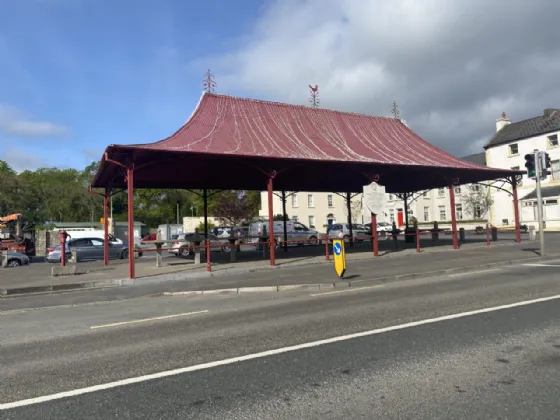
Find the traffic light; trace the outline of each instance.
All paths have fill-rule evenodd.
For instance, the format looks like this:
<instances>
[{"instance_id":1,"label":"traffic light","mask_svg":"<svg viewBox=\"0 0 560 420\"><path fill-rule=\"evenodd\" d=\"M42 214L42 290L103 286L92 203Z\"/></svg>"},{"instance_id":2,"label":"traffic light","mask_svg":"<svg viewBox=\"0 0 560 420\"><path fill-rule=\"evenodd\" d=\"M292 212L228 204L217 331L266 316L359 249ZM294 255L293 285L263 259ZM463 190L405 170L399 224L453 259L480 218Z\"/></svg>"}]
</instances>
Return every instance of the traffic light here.
<instances>
[{"instance_id":1,"label":"traffic light","mask_svg":"<svg viewBox=\"0 0 560 420\"><path fill-rule=\"evenodd\" d=\"M550 157L547 152L544 152L544 162L545 164L543 169L547 169L551 168L551 161Z\"/></svg>"},{"instance_id":2,"label":"traffic light","mask_svg":"<svg viewBox=\"0 0 560 420\"><path fill-rule=\"evenodd\" d=\"M528 177L535 177L536 172L535 169L535 155L533 154L526 154L525 157L525 162L526 160L525 166L527 169L527 173Z\"/></svg>"}]
</instances>

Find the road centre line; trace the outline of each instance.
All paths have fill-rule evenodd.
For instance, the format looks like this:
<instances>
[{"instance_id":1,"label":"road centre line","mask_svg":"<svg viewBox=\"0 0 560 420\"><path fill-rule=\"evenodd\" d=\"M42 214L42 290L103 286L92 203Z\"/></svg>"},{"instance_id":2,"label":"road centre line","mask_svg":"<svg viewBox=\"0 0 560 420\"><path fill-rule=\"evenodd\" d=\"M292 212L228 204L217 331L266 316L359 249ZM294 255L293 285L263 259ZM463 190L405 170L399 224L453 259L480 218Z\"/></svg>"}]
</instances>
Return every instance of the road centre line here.
<instances>
[{"instance_id":1,"label":"road centre line","mask_svg":"<svg viewBox=\"0 0 560 420\"><path fill-rule=\"evenodd\" d=\"M496 269L498 268L494 269L491 269L475 271L461 273L453 274L449 274L449 277L458 277L462 276L473 275L491 272L498 271L500 271L500 269Z\"/></svg>"},{"instance_id":2,"label":"road centre line","mask_svg":"<svg viewBox=\"0 0 560 420\"><path fill-rule=\"evenodd\" d=\"M91 326L90 329L96 329L113 327L131 324L147 322L153 321L164 320L173 318L182 317L210 312L207 310L202 310L204 311L190 312L156 317L136 320L119 322L113 323L94 326Z\"/></svg>"},{"instance_id":3,"label":"road centre line","mask_svg":"<svg viewBox=\"0 0 560 420\"><path fill-rule=\"evenodd\" d=\"M560 299L560 294L536 299L459 313L392 326L341 336L260 352L247 355L170 370L111 382L33 398L0 404L0 410L5 410L91 393L119 387L182 374L266 357L330 344L410 328L486 313Z\"/></svg>"},{"instance_id":4,"label":"road centre line","mask_svg":"<svg viewBox=\"0 0 560 420\"><path fill-rule=\"evenodd\" d=\"M379 288L385 286L383 285L373 285L375 286L354 287L342 290L319 293L309 295L313 297L319 296L337 294L344 293L366 289Z\"/></svg>"}]
</instances>

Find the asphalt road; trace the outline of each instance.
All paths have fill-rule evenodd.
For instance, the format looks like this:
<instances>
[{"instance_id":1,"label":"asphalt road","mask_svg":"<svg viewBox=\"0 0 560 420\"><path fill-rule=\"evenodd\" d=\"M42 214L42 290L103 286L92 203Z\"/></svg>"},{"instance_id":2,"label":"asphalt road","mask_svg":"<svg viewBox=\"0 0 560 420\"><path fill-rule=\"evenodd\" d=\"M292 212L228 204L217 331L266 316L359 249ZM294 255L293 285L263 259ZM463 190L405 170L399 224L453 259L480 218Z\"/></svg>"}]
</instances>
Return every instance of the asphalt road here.
<instances>
[{"instance_id":1,"label":"asphalt road","mask_svg":"<svg viewBox=\"0 0 560 420\"><path fill-rule=\"evenodd\" d=\"M124 301L30 310L8 311L1 315L2 337L0 356L0 418L13 419L55 418L60 419L134 418L139 419L335 419L345 418L436 419L488 418L497 419L555 419L560 409L560 303L560 265L550 264L513 267L384 284L367 284L346 292L284 293L229 296L145 298ZM23 401L70 390L66 398ZM498 306L550 297L555 298L502 309ZM20 401L21 406L9 409L5 404ZM145 375L162 373L161 377L148 380ZM113 381L136 378L118 386ZM106 384L96 391L83 388ZM274 350L269 354L254 354Z\"/></svg>"}]
</instances>

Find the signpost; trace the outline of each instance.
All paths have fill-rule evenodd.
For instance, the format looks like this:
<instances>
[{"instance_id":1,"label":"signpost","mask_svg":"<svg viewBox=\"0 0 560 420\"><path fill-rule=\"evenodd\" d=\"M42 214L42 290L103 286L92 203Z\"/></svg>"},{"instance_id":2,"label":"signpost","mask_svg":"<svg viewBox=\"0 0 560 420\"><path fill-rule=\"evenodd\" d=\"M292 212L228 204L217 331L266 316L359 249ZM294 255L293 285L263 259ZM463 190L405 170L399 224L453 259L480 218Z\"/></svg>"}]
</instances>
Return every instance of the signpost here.
<instances>
[{"instance_id":1,"label":"signpost","mask_svg":"<svg viewBox=\"0 0 560 420\"><path fill-rule=\"evenodd\" d=\"M542 162L544 160L541 154L543 154L536 149L535 148L534 153L536 180L537 209L538 213L539 234L540 246L540 256L544 257L545 253L544 232L543 214L543 210L541 190L541 183L543 167Z\"/></svg>"},{"instance_id":2,"label":"signpost","mask_svg":"<svg viewBox=\"0 0 560 420\"><path fill-rule=\"evenodd\" d=\"M544 232L543 211L543 206L541 190L541 180L546 179L549 174L547 170L551 165L550 158L546 152L539 151L538 149L534 149L534 152L526 155L525 156L527 172L528 177L536 181L537 208L539 230L540 248L540 254L542 258L545 254Z\"/></svg>"},{"instance_id":3,"label":"signpost","mask_svg":"<svg viewBox=\"0 0 560 420\"><path fill-rule=\"evenodd\" d=\"M336 273L338 274L339 278L342 278L346 270L346 262L344 245L344 241L341 239L334 239L333 243L334 265Z\"/></svg>"},{"instance_id":4,"label":"signpost","mask_svg":"<svg viewBox=\"0 0 560 420\"><path fill-rule=\"evenodd\" d=\"M367 211L365 219L367 220L371 215L371 213L378 215L382 214L384 208L386 204L386 200L385 187L374 182L369 185L364 186L363 188L364 206Z\"/></svg>"}]
</instances>

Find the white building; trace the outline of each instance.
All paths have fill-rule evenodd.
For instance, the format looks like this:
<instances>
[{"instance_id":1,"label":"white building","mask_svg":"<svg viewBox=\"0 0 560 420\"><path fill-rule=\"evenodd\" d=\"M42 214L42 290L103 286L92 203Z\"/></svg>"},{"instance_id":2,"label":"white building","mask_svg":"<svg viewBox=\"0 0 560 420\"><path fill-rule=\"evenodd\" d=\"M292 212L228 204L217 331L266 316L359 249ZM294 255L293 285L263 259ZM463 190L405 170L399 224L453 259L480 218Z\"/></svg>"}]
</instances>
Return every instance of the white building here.
<instances>
[{"instance_id":1,"label":"white building","mask_svg":"<svg viewBox=\"0 0 560 420\"><path fill-rule=\"evenodd\" d=\"M326 193L298 192L296 193L287 193L286 212L290 219L297 220L309 226L313 226L320 231L325 230L329 223L347 222L347 203L344 193ZM415 193L409 201L409 224L412 216L416 218L420 224L432 224L435 220L442 226L451 225L450 197L448 188ZM468 186L456 186L455 191L455 206L457 222L459 227L470 222L479 224L486 223L485 213L480 209L475 210L475 214L469 214L462 198L468 191ZM382 213L377 216L378 221L394 222L399 228L405 225L404 201L394 194L386 194L386 205ZM367 209L363 204L362 194L354 195L350 203L353 223L369 223L371 219ZM267 192L261 192L261 209L258 216L268 218L268 203ZM282 203L278 191L274 196L273 204L274 214L282 214ZM464 159L481 165L485 165L485 153L465 157Z\"/></svg>"},{"instance_id":2,"label":"white building","mask_svg":"<svg viewBox=\"0 0 560 420\"><path fill-rule=\"evenodd\" d=\"M544 218L547 229L560 229L560 150L559 146L560 124L560 109L545 109L543 115L514 123L509 120L505 113L496 122L496 133L485 146L487 166L498 168L525 170L525 155L537 149L548 153L552 162L551 175L541 182L544 205ZM518 194L520 202L520 224L537 225L535 181L523 176L523 185L518 187ZM514 210L511 197L507 192L492 189L494 203L490 212L490 222L497 226L514 226ZM507 184L504 188L512 190Z\"/></svg>"},{"instance_id":3,"label":"white building","mask_svg":"<svg viewBox=\"0 0 560 420\"><path fill-rule=\"evenodd\" d=\"M313 226L320 231L325 231L329 223L343 222L347 222L347 205L345 193L287 192L286 207L286 213L290 219L298 221L310 227ZM351 210L354 223L362 223L362 197L361 194L352 198ZM259 213L259 217L268 218L268 197L267 192L261 192L261 208ZM281 192L276 192L273 196L273 210L275 215L282 214L282 201L280 197Z\"/></svg>"}]
</instances>

